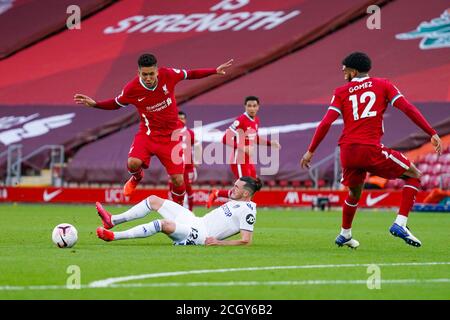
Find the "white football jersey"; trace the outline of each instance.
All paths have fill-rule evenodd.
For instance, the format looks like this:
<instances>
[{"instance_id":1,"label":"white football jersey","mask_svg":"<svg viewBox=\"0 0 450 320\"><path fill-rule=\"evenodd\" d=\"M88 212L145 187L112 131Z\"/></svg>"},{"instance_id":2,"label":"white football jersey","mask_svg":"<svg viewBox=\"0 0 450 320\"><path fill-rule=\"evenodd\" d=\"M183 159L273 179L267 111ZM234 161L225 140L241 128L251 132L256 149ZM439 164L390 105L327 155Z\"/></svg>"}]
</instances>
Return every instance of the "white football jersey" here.
<instances>
[{"instance_id":1,"label":"white football jersey","mask_svg":"<svg viewBox=\"0 0 450 320\"><path fill-rule=\"evenodd\" d=\"M254 202L238 201L232 200L206 214L203 218L204 223L207 230L207 235L222 240L238 233L242 230L253 231L254 225L256 221L256 205Z\"/></svg>"}]
</instances>

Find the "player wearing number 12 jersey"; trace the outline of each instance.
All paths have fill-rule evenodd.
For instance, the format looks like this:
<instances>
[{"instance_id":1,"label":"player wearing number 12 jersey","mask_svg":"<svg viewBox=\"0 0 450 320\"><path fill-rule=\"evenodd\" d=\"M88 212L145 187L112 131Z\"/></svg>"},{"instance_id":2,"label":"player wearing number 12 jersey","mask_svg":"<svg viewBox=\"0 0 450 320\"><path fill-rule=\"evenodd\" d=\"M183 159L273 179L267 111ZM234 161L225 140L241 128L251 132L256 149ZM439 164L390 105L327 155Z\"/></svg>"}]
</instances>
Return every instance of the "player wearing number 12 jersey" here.
<instances>
[{"instance_id":1,"label":"player wearing number 12 jersey","mask_svg":"<svg viewBox=\"0 0 450 320\"><path fill-rule=\"evenodd\" d=\"M135 190L139 182L143 177L143 169L148 168L152 155L157 156L171 177L172 187L171 191L174 201L182 204L185 196L185 187L183 174L184 166L181 153L172 152L179 142L179 134L173 134L177 129L181 129L182 125L178 118L178 110L174 92L176 84L185 79L198 79L217 74L225 74L225 69L231 65L231 60L215 69L206 69L188 70L158 67L156 57L151 54L142 54L138 60L138 76L128 83L116 98L104 101L98 103L89 97L81 94L76 94L74 98L75 102L99 109L112 110L124 108L131 104L135 106L139 114L140 120L140 126L129 151L128 160L128 170L132 176L124 186L124 196L130 196Z\"/></svg>"},{"instance_id":2,"label":"player wearing number 12 jersey","mask_svg":"<svg viewBox=\"0 0 450 320\"><path fill-rule=\"evenodd\" d=\"M401 238L408 244L417 247L421 246L421 242L410 232L406 225L408 216L420 187L420 172L404 155L395 150L384 147L380 142L384 131L383 122L383 115L389 104L399 109L408 116L411 120L431 137L431 141L437 152L441 153L441 145L440 138L422 115L419 110L408 102L397 88L386 79L370 77L368 73L371 67L371 60L365 53L355 52L343 59L343 67L344 77L350 83L336 89L327 112L317 128L308 150L301 160L301 167L309 167L314 152L327 133L331 125L338 117L342 116L344 123L344 128L339 141L341 162L343 174L342 183L349 188L349 193L343 204L342 230L334 242L339 246L345 245L355 249L360 243L352 238L351 227L361 194L367 172L388 179L404 179L405 183L402 193L402 198L397 217L390 229L391 234Z\"/></svg>"}]
</instances>

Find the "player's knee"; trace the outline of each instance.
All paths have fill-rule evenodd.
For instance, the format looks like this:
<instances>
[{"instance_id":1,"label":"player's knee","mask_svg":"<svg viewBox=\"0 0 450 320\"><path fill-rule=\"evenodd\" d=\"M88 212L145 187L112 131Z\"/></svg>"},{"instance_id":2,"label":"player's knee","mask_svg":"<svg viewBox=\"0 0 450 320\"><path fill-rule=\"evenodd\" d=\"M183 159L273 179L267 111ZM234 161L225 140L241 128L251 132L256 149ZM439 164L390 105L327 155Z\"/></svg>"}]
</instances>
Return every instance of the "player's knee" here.
<instances>
[{"instance_id":1,"label":"player's knee","mask_svg":"<svg viewBox=\"0 0 450 320\"><path fill-rule=\"evenodd\" d=\"M357 187L353 188L349 188L349 193L351 197L358 201L360 200L362 192L362 187Z\"/></svg>"},{"instance_id":2,"label":"player's knee","mask_svg":"<svg viewBox=\"0 0 450 320\"><path fill-rule=\"evenodd\" d=\"M133 172L138 170L140 169L142 165L142 161L136 158L129 158L127 163L128 167L129 170Z\"/></svg>"},{"instance_id":3,"label":"player's knee","mask_svg":"<svg viewBox=\"0 0 450 320\"><path fill-rule=\"evenodd\" d=\"M171 176L172 183L173 183L175 187L179 187L183 185L184 183L184 179L183 175L175 175Z\"/></svg>"},{"instance_id":4,"label":"player's knee","mask_svg":"<svg viewBox=\"0 0 450 320\"><path fill-rule=\"evenodd\" d=\"M421 182L420 177L409 177L405 179L405 186L409 186L418 189L421 187Z\"/></svg>"},{"instance_id":5,"label":"player's knee","mask_svg":"<svg viewBox=\"0 0 450 320\"><path fill-rule=\"evenodd\" d=\"M164 200L161 198L154 195L152 195L148 197L147 200L148 205L154 210L158 210L161 207Z\"/></svg>"},{"instance_id":6,"label":"player's knee","mask_svg":"<svg viewBox=\"0 0 450 320\"><path fill-rule=\"evenodd\" d=\"M161 221L160 219L161 228L162 232L166 234L171 234L174 232L175 232L176 227L175 223L171 221L166 219L162 219Z\"/></svg>"}]
</instances>

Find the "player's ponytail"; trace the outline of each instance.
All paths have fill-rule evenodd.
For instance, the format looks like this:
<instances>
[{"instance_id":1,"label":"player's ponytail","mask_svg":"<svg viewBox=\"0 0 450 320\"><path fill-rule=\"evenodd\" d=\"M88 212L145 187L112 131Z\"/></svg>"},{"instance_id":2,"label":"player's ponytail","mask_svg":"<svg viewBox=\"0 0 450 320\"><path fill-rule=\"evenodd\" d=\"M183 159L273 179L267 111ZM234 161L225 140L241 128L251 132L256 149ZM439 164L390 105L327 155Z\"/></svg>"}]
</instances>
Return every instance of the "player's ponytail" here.
<instances>
[{"instance_id":1,"label":"player's ponytail","mask_svg":"<svg viewBox=\"0 0 450 320\"><path fill-rule=\"evenodd\" d=\"M240 178L240 180L245 182L244 188L245 188L251 192L251 195L258 191L262 188L262 182L259 178L255 178L257 179L248 176L244 176Z\"/></svg>"}]
</instances>

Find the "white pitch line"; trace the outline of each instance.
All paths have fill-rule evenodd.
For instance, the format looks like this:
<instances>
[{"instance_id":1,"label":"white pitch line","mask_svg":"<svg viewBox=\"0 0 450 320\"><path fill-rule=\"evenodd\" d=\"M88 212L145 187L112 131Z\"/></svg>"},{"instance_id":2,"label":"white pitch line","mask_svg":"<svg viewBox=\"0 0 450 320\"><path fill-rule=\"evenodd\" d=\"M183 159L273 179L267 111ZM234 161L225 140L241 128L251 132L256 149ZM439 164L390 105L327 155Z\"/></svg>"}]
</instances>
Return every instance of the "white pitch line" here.
<instances>
[{"instance_id":1,"label":"white pitch line","mask_svg":"<svg viewBox=\"0 0 450 320\"><path fill-rule=\"evenodd\" d=\"M331 284L357 284L366 283L367 280L317 280L295 281L272 281L260 282L256 281L242 282L188 282L184 283L176 282L141 284L143 283L131 284L116 284L120 282L153 278L172 277L184 275L249 271L280 270L293 269L305 269L338 268L366 267L373 265L389 267L406 266L423 266L450 265L450 262L413 262L411 263L393 263L349 264L308 265L294 266L279 266L215 269L195 270L159 273L147 274L106 279L92 282L87 285L81 285L79 289L110 288L156 287L202 286L236 286L267 285L286 285ZM66 289L71 290L67 286L53 285L15 286L6 285L0 287L0 291L27 290L57 290ZM445 283L450 281L450 279L403 279L399 280L383 280L382 283L417 283L430 282L434 283L441 282Z\"/></svg>"},{"instance_id":2,"label":"white pitch line","mask_svg":"<svg viewBox=\"0 0 450 320\"><path fill-rule=\"evenodd\" d=\"M157 283L146 283L124 284L114 284L106 288L136 288L157 287L161 288L176 287L222 287L245 286L290 286L313 285L356 285L367 284L367 279L361 280L328 280L278 281L240 281L218 282L179 282ZM380 280L380 284L406 284L429 283L450 283L450 278L438 278L434 279L402 279ZM52 286L0 286L0 291L42 290L78 290L65 286L50 285ZM81 285L79 289L104 289L104 287L95 287L87 285Z\"/></svg>"},{"instance_id":3,"label":"white pitch line","mask_svg":"<svg viewBox=\"0 0 450 320\"><path fill-rule=\"evenodd\" d=\"M230 272L251 271L277 270L294 269L308 269L331 268L367 267L374 264L378 266L416 266L439 265L450 265L450 262L421 262L413 263L395 263L351 264L340 264L318 265L287 266L252 267L242 268L215 269L195 270L171 272L157 273L137 275L128 276L112 278L91 282L88 286L97 287L107 287L117 283L129 281L153 278L170 277L197 274L220 273Z\"/></svg>"}]
</instances>

